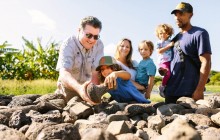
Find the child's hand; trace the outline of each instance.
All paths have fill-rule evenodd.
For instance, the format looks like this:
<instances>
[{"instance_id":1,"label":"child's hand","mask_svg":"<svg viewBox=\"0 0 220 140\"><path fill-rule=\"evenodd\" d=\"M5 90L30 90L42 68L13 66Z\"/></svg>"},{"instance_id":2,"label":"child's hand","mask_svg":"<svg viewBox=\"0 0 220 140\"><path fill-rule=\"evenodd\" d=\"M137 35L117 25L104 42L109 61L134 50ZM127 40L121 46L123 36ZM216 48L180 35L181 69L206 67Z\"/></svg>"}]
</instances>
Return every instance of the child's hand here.
<instances>
[{"instance_id":1,"label":"child's hand","mask_svg":"<svg viewBox=\"0 0 220 140\"><path fill-rule=\"evenodd\" d=\"M112 72L112 73L108 75L105 79L104 83L107 87L108 86L109 89L114 89L116 87L117 83L116 82L117 76L115 72Z\"/></svg>"},{"instance_id":2,"label":"child's hand","mask_svg":"<svg viewBox=\"0 0 220 140\"><path fill-rule=\"evenodd\" d=\"M146 92L145 94L145 98L148 99L150 99L150 93Z\"/></svg>"}]
</instances>

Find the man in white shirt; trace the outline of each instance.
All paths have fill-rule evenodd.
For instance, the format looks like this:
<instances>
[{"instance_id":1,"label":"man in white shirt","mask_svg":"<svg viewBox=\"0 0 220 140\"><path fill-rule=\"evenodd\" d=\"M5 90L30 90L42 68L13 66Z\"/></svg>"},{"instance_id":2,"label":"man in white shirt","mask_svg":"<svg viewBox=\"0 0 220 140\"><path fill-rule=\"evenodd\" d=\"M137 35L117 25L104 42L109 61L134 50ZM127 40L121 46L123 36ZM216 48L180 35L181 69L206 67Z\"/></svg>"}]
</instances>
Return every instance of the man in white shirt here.
<instances>
[{"instance_id":1,"label":"man in white shirt","mask_svg":"<svg viewBox=\"0 0 220 140\"><path fill-rule=\"evenodd\" d=\"M65 41L63 43L59 51L59 56L56 69L59 73L58 84L58 88L57 93L62 93L68 102L73 96L78 96L89 103L94 104L88 97L86 91L86 86L91 82L95 84L99 84L98 73L95 69L98 66L100 58L104 55L104 47L102 41L98 38L100 38L100 33L102 28L102 24L97 17L89 16L82 19L76 36L72 36Z\"/></svg>"}]
</instances>

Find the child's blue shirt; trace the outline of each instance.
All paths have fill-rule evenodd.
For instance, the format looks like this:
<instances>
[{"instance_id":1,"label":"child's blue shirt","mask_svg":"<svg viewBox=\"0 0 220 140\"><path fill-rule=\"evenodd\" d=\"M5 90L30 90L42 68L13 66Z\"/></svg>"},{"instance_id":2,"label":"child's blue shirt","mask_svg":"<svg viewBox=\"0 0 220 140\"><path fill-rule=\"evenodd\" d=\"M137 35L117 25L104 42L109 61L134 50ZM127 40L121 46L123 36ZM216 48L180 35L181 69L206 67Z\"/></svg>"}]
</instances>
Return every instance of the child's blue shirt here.
<instances>
[{"instance_id":1,"label":"child's blue shirt","mask_svg":"<svg viewBox=\"0 0 220 140\"><path fill-rule=\"evenodd\" d=\"M150 58L144 60L143 61L142 59L138 65L137 69L137 73L136 76L135 81L144 86L147 86L148 84L149 76L155 76L156 72L156 67L152 59Z\"/></svg>"}]
</instances>

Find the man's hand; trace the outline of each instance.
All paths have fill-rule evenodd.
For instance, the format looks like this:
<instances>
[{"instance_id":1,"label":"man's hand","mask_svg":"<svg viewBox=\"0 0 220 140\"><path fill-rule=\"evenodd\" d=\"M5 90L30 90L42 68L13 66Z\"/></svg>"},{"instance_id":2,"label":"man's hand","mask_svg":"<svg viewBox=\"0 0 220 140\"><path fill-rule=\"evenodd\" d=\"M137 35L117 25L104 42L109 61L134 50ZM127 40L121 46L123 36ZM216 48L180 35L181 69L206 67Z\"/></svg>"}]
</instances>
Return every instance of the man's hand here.
<instances>
[{"instance_id":1,"label":"man's hand","mask_svg":"<svg viewBox=\"0 0 220 140\"><path fill-rule=\"evenodd\" d=\"M97 104L92 101L91 100L88 95L87 96L86 89L87 87L90 82L91 81L87 81L79 87L78 93L83 100L90 103L91 104L93 105Z\"/></svg>"},{"instance_id":2,"label":"man's hand","mask_svg":"<svg viewBox=\"0 0 220 140\"><path fill-rule=\"evenodd\" d=\"M204 97L203 90L201 91L195 91L192 96L192 98L196 101L200 99L204 99Z\"/></svg>"}]
</instances>

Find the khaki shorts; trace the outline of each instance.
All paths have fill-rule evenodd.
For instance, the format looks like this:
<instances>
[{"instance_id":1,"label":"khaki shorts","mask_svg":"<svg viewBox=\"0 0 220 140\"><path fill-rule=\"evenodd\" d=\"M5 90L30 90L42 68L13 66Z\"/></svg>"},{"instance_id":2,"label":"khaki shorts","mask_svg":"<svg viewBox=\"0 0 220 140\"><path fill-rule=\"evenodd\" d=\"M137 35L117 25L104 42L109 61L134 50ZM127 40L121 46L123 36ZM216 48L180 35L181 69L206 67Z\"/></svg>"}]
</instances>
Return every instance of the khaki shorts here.
<instances>
[{"instance_id":1,"label":"khaki shorts","mask_svg":"<svg viewBox=\"0 0 220 140\"><path fill-rule=\"evenodd\" d=\"M58 82L58 86L57 84L58 87L56 91L54 92L57 94L62 94L65 98L67 102L72 98L75 96L77 96L81 98L78 94L78 93L69 89L65 88L61 82Z\"/></svg>"}]
</instances>

